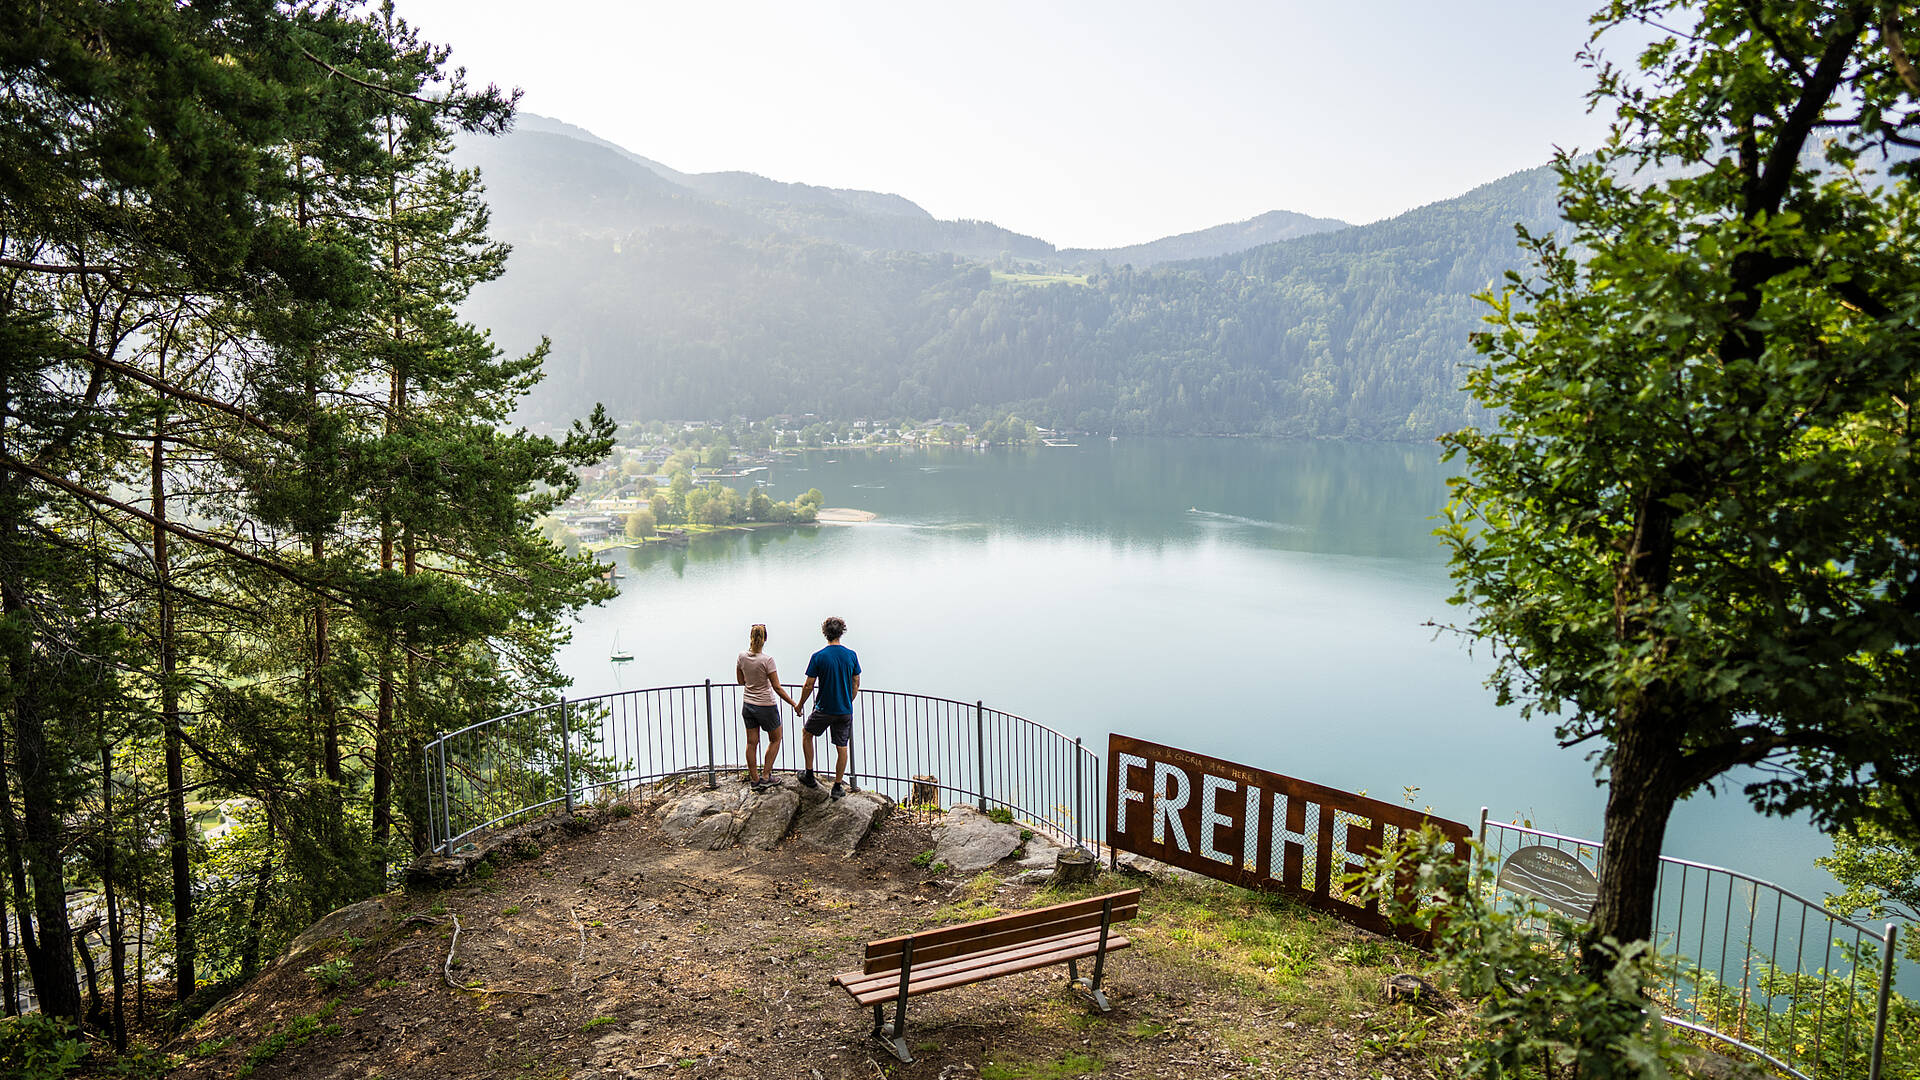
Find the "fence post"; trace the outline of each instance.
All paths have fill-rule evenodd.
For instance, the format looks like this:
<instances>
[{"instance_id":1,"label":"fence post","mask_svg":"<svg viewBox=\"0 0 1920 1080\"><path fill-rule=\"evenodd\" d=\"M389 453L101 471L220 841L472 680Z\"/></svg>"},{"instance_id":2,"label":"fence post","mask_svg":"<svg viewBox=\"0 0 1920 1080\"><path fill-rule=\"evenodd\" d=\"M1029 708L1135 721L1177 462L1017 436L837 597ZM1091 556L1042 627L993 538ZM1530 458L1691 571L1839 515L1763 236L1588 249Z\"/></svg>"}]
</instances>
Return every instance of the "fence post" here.
<instances>
[{"instance_id":1,"label":"fence post","mask_svg":"<svg viewBox=\"0 0 1920 1080\"><path fill-rule=\"evenodd\" d=\"M433 765L433 756L434 744L423 745L423 784L422 789L425 802L425 817L429 832L429 850L437 850L440 846L440 823L433 807L434 794L433 790L435 773Z\"/></svg>"},{"instance_id":2,"label":"fence post","mask_svg":"<svg viewBox=\"0 0 1920 1080\"><path fill-rule=\"evenodd\" d=\"M852 724L849 734L848 755L848 763L846 777L848 790L856 792L860 790L857 783L857 764L856 747L857 739L854 733L858 728L859 724Z\"/></svg>"},{"instance_id":3,"label":"fence post","mask_svg":"<svg viewBox=\"0 0 1920 1080\"><path fill-rule=\"evenodd\" d=\"M708 790L717 789L712 693L712 682L710 678L705 680L705 699L706 709Z\"/></svg>"},{"instance_id":4,"label":"fence post","mask_svg":"<svg viewBox=\"0 0 1920 1080\"><path fill-rule=\"evenodd\" d=\"M442 853L450 857L453 852L453 833L450 802L448 794L447 769L445 758L445 735L438 740L437 748L443 821L445 826L442 836L444 849Z\"/></svg>"},{"instance_id":5,"label":"fence post","mask_svg":"<svg viewBox=\"0 0 1920 1080\"><path fill-rule=\"evenodd\" d=\"M976 723L977 805L979 810L984 813L987 809L987 801L985 783L985 758L984 735L983 701L976 700Z\"/></svg>"},{"instance_id":6,"label":"fence post","mask_svg":"<svg viewBox=\"0 0 1920 1080\"><path fill-rule=\"evenodd\" d=\"M1084 849L1085 845L1082 841L1081 833L1084 822L1083 814L1085 810L1083 791L1082 738L1076 737L1074 743L1074 772L1075 794L1074 806L1076 847Z\"/></svg>"},{"instance_id":7,"label":"fence post","mask_svg":"<svg viewBox=\"0 0 1920 1080\"><path fill-rule=\"evenodd\" d=\"M1887 923L1886 927L1874 1033L1870 1056L1868 1080L1880 1080L1890 997L1895 970L1894 956L1897 950L1897 924Z\"/></svg>"},{"instance_id":8,"label":"fence post","mask_svg":"<svg viewBox=\"0 0 1920 1080\"><path fill-rule=\"evenodd\" d=\"M571 773L571 746L568 701L563 694L559 701L559 713L561 730L563 741L563 777L566 788L564 805L567 813L572 814L575 808L574 797L574 786Z\"/></svg>"}]
</instances>

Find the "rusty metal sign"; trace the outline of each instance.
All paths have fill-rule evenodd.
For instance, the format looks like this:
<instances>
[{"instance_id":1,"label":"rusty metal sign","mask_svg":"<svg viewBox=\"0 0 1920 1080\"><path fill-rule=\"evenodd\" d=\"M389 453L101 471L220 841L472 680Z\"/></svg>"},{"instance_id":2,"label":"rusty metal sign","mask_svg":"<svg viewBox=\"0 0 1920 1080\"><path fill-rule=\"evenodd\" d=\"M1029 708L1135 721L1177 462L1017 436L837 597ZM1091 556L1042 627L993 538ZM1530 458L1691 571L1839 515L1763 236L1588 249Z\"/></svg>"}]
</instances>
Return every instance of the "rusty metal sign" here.
<instances>
[{"instance_id":1,"label":"rusty metal sign","mask_svg":"<svg viewBox=\"0 0 1920 1080\"><path fill-rule=\"evenodd\" d=\"M1463 857L1470 827L1400 806L1216 758L1116 734L1110 735L1107 762L1107 842L1114 847L1248 888L1280 893L1368 930L1424 946L1424 935L1392 924L1377 905L1349 895L1337 878L1365 866L1371 856L1397 842L1401 834L1431 823L1452 839Z\"/></svg>"},{"instance_id":2,"label":"rusty metal sign","mask_svg":"<svg viewBox=\"0 0 1920 1080\"><path fill-rule=\"evenodd\" d=\"M1579 919L1589 919L1598 897L1599 883L1597 877L1584 863L1565 851L1545 845L1532 845L1518 848L1504 859L1496 883L1497 887L1538 900L1547 907Z\"/></svg>"}]
</instances>

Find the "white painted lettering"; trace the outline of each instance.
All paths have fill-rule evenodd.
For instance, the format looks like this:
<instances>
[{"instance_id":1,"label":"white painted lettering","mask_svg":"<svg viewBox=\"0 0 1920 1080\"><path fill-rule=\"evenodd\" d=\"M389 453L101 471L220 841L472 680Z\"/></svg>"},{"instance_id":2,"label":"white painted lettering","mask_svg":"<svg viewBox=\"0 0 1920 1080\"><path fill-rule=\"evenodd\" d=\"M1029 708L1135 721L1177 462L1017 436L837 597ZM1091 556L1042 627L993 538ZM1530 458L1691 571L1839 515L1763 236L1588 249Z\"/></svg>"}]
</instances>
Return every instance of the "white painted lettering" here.
<instances>
[{"instance_id":1,"label":"white painted lettering","mask_svg":"<svg viewBox=\"0 0 1920 1080\"><path fill-rule=\"evenodd\" d=\"M1217 808L1218 797L1221 792L1232 792L1238 789L1237 782L1208 774L1203 776L1200 809L1200 854L1209 859L1231 865L1234 857L1215 849L1214 840L1216 830L1220 825L1231 826L1235 823L1230 816L1220 813Z\"/></svg>"},{"instance_id":2,"label":"white painted lettering","mask_svg":"<svg viewBox=\"0 0 1920 1080\"><path fill-rule=\"evenodd\" d=\"M1346 873L1365 869L1367 861L1365 851L1354 849L1349 830L1368 830L1373 826L1371 819L1343 810L1335 809L1332 825L1333 864L1332 873L1335 887ZM1329 888L1329 897L1356 907L1364 908L1367 904L1352 891L1342 887Z\"/></svg>"},{"instance_id":3,"label":"white painted lettering","mask_svg":"<svg viewBox=\"0 0 1920 1080\"><path fill-rule=\"evenodd\" d=\"M1244 824L1243 839L1242 868L1249 872L1255 871L1258 865L1260 809L1261 789L1257 786L1250 784L1246 786L1246 797L1243 815L1241 819Z\"/></svg>"},{"instance_id":4,"label":"white painted lettering","mask_svg":"<svg viewBox=\"0 0 1920 1080\"><path fill-rule=\"evenodd\" d=\"M1190 794L1190 782L1184 770L1161 762L1155 762L1153 787L1155 800L1152 832L1155 843L1165 845L1166 824L1171 824L1178 850L1188 852L1190 848L1177 812L1186 807ZM1177 794L1170 793L1170 784L1177 788Z\"/></svg>"},{"instance_id":5,"label":"white painted lettering","mask_svg":"<svg viewBox=\"0 0 1920 1080\"><path fill-rule=\"evenodd\" d=\"M1133 768L1145 768L1147 764L1145 758L1121 752L1117 759L1117 769L1116 832L1122 835L1126 834L1128 817L1127 808L1128 801L1136 801L1145 802L1145 791L1131 789L1128 785L1128 769Z\"/></svg>"},{"instance_id":6,"label":"white painted lettering","mask_svg":"<svg viewBox=\"0 0 1920 1080\"><path fill-rule=\"evenodd\" d=\"M1299 847L1301 872L1298 887L1309 892L1316 892L1319 805L1302 799L1303 825L1301 831L1295 832L1287 828L1289 796L1277 792L1273 798L1269 877L1284 882L1286 848L1290 844Z\"/></svg>"}]
</instances>

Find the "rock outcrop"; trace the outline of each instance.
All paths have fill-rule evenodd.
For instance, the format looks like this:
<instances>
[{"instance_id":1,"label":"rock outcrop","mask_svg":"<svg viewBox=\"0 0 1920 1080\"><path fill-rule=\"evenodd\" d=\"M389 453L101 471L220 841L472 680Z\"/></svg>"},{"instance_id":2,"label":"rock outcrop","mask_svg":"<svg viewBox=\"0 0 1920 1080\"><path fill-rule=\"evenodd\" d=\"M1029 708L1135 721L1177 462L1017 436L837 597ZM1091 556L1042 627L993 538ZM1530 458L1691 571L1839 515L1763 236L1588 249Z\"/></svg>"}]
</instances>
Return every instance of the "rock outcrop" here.
<instances>
[{"instance_id":1,"label":"rock outcrop","mask_svg":"<svg viewBox=\"0 0 1920 1080\"><path fill-rule=\"evenodd\" d=\"M791 829L802 802L799 786L791 781L762 793L739 781L730 781L713 790L699 789L663 802L655 813L663 834L674 843L710 850L724 849L737 843L762 850L771 849Z\"/></svg>"},{"instance_id":2,"label":"rock outcrop","mask_svg":"<svg viewBox=\"0 0 1920 1080\"><path fill-rule=\"evenodd\" d=\"M893 800L871 791L851 791L839 800L830 799L826 790L800 787L801 807L796 831L797 839L820 850L842 855L852 855L873 828L893 807Z\"/></svg>"},{"instance_id":3,"label":"rock outcrop","mask_svg":"<svg viewBox=\"0 0 1920 1080\"><path fill-rule=\"evenodd\" d=\"M700 788L664 800L655 811L662 833L671 841L685 846L715 850L737 845L768 851L792 831L796 840L824 851L850 856L876 825L893 808L893 800L874 792L852 791L839 800L831 799L827 788L804 788L793 777L785 777L773 788L760 794L741 781L729 781L712 790Z\"/></svg>"},{"instance_id":4,"label":"rock outcrop","mask_svg":"<svg viewBox=\"0 0 1920 1080\"><path fill-rule=\"evenodd\" d=\"M952 808L933 829L935 861L945 863L956 872L973 873L990 868L1009 856L1021 846L1023 829L1020 825L996 822L973 807L963 805ZM1044 863L1050 867L1053 859L1049 856Z\"/></svg>"}]
</instances>

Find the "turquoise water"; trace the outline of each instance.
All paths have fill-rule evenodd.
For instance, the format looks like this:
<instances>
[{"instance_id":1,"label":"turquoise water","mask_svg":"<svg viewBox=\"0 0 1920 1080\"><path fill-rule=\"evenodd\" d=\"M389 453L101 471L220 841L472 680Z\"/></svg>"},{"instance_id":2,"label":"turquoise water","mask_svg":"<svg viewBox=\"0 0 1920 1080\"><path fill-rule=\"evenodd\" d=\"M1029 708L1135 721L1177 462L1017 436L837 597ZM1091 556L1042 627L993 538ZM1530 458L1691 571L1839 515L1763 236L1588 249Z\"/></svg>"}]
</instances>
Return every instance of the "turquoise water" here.
<instances>
[{"instance_id":1,"label":"turquoise water","mask_svg":"<svg viewBox=\"0 0 1920 1080\"><path fill-rule=\"evenodd\" d=\"M1550 727L1496 707L1483 683L1488 659L1436 625L1454 618L1444 552L1430 534L1450 470L1429 445L1204 440L1089 440L1081 446L1012 451L822 451L787 460L772 471L771 493L781 499L818 486L830 505L878 513L869 523L724 535L603 555L622 567L621 596L584 616L562 660L575 696L655 685L729 680L750 623L766 622L783 679L799 681L825 615L845 617L869 687L979 701L1104 746L1108 731L1134 735L1396 802L1404 798L1471 825L1484 804L1495 817L1574 835L1598 836L1604 797L1582 752L1558 749ZM1808 824L1758 817L1736 793L1682 803L1670 828L1666 853L1740 869L1819 899L1831 882L1812 862L1830 847ZM615 666L607 660L615 632L635 662Z\"/></svg>"}]
</instances>

